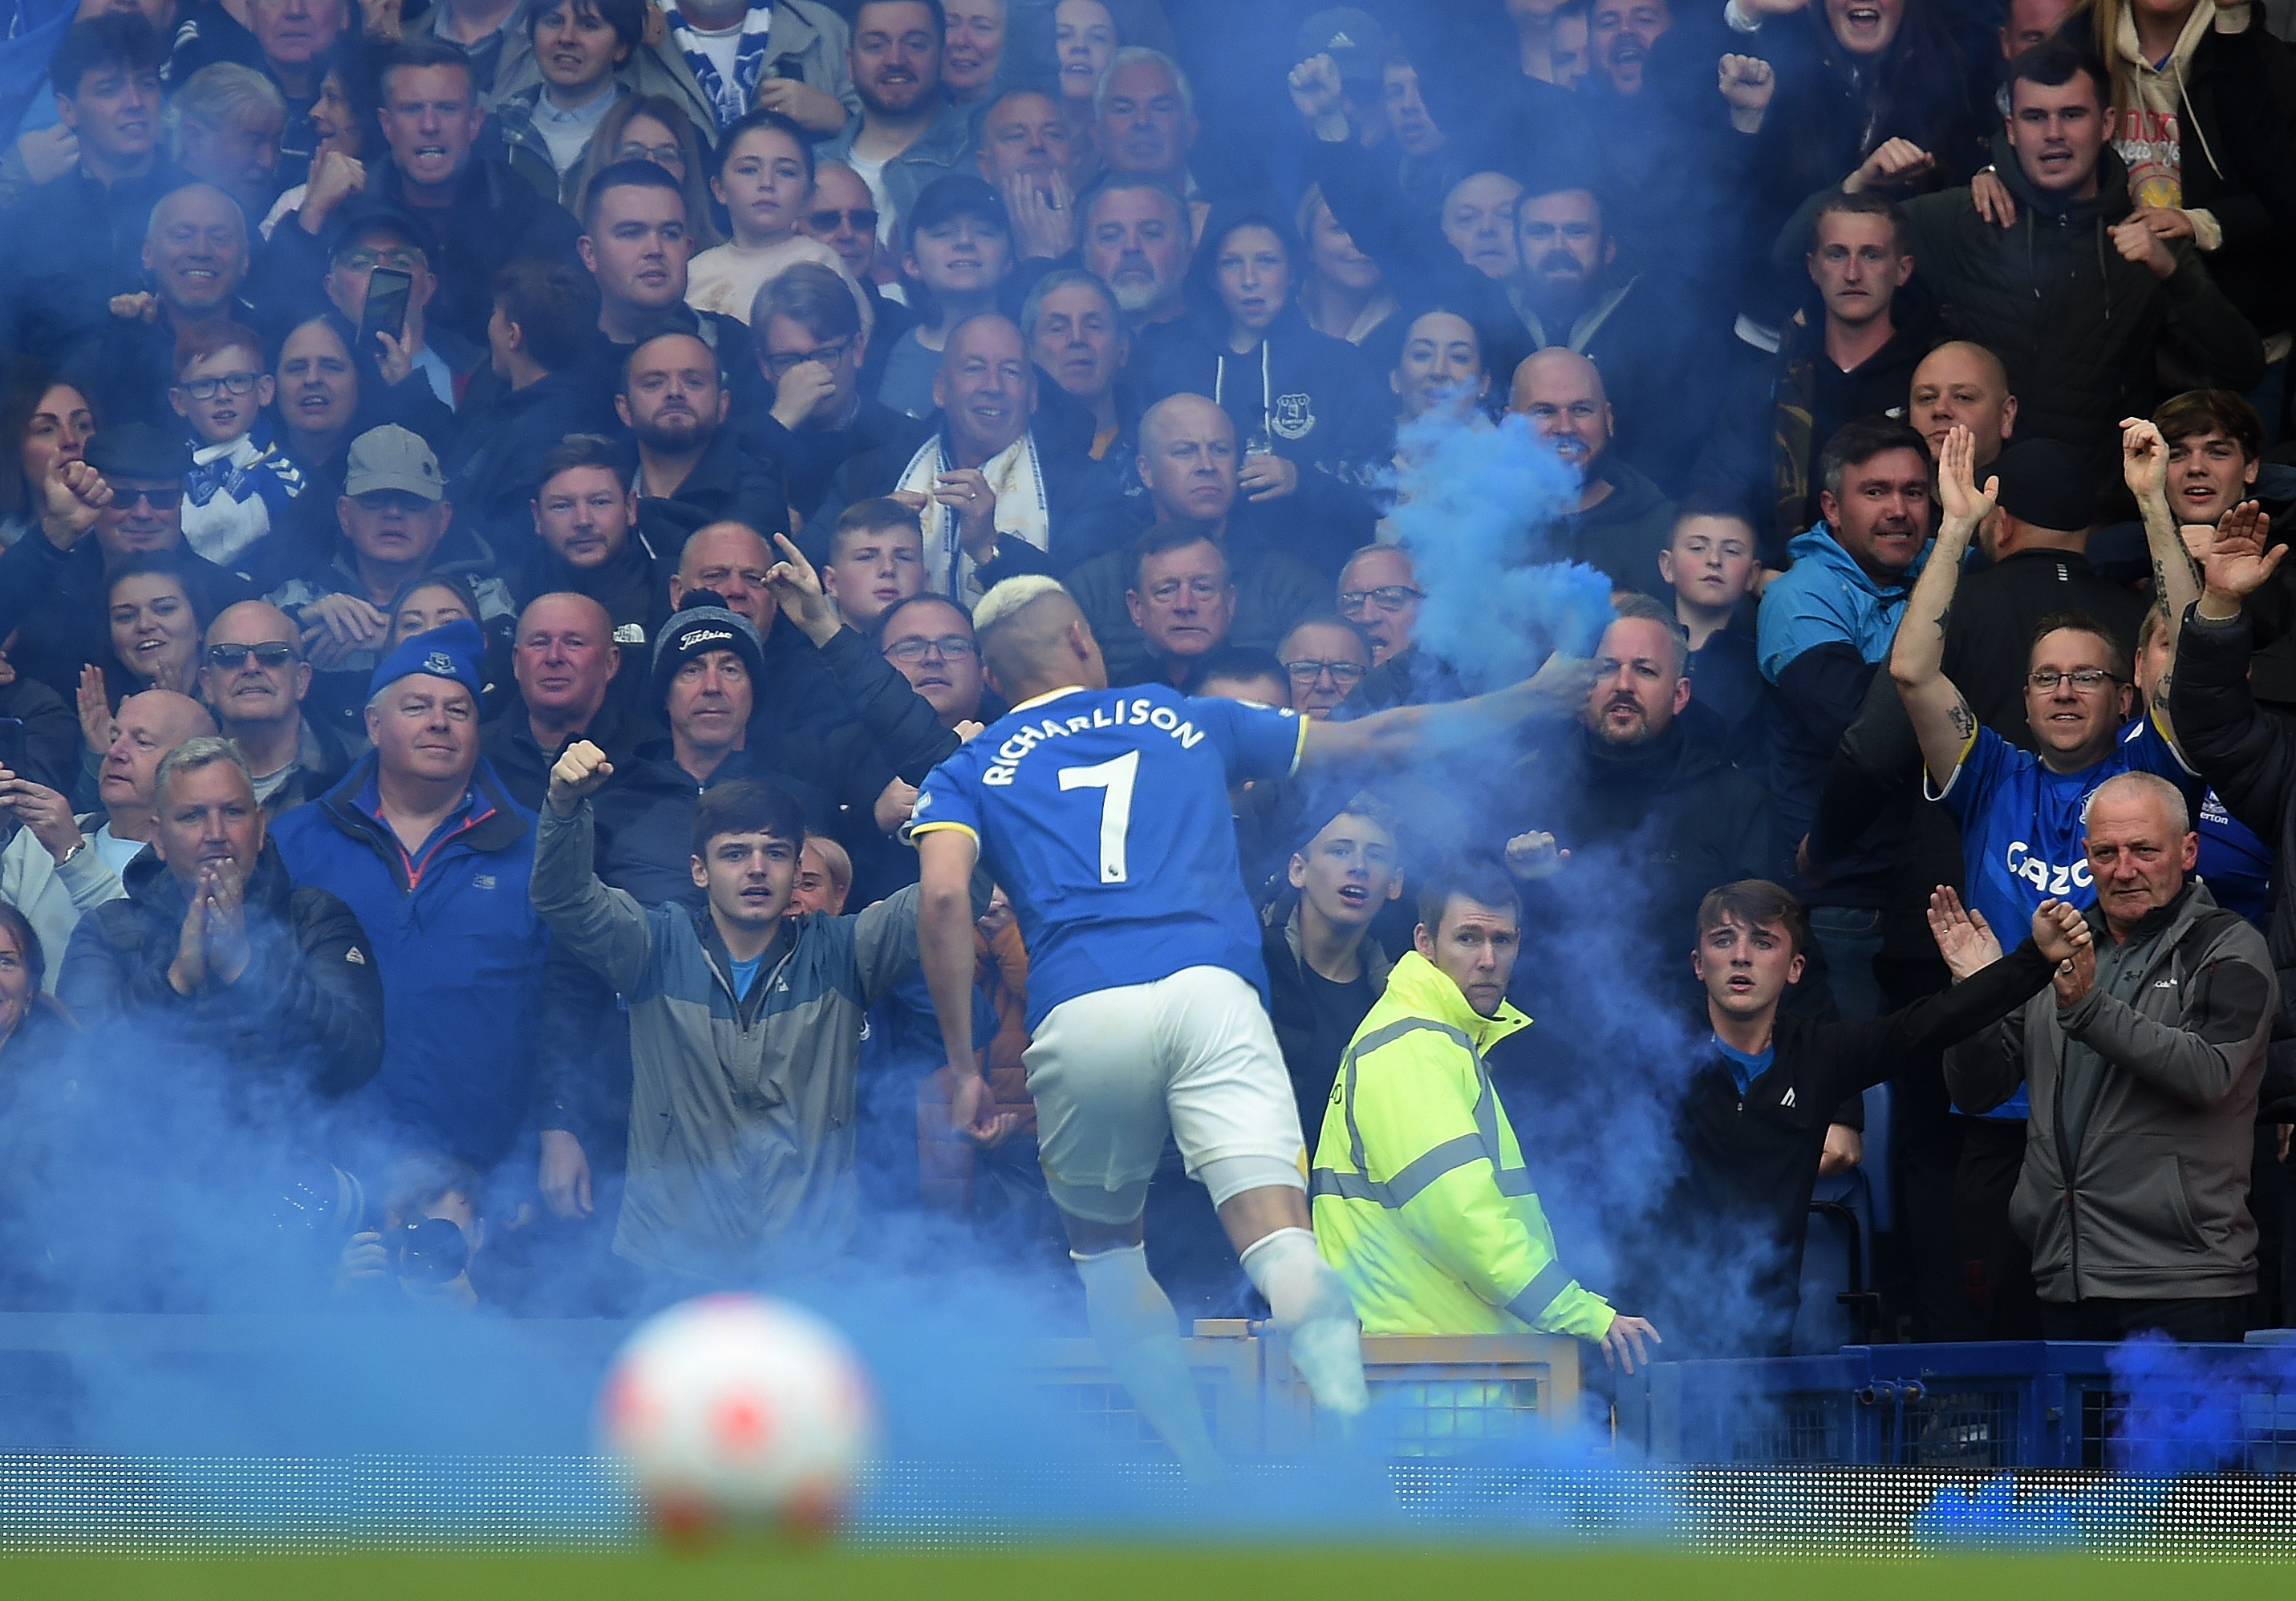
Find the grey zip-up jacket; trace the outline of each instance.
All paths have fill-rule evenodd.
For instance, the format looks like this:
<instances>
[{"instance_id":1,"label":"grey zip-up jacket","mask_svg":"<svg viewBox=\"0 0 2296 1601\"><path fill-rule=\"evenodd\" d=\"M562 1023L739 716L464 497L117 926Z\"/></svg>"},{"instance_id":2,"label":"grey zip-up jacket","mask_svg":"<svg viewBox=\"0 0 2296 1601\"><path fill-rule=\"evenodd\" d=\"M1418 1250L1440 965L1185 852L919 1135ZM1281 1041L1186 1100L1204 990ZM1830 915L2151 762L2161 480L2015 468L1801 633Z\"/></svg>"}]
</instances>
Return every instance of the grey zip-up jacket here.
<instances>
[{"instance_id":1,"label":"grey zip-up jacket","mask_svg":"<svg viewBox=\"0 0 2296 1601\"><path fill-rule=\"evenodd\" d=\"M2204 885L2194 879L2179 898L2152 915L2166 920L2126 1003L2097 985L2070 1009L2061 1009L2049 987L2009 1017L1947 1053L1946 1077L1956 1105L1977 1113L2002 1104L2022 1079L2031 1092L2026 1156L2010 1208L2012 1225L2030 1247L2040 1299L2057 1304L2091 1297L2145 1300L2230 1297L2255 1290L2257 1229L2246 1206L2259 1090L2278 995L2263 935L2239 916L2218 907ZM2062 1062L2068 1040L2082 1042L2103 1059L2103 1076L2075 1153L2062 1107ZM2111 937L2095 907L2087 914L2100 949Z\"/></svg>"},{"instance_id":2,"label":"grey zip-up jacket","mask_svg":"<svg viewBox=\"0 0 2296 1601\"><path fill-rule=\"evenodd\" d=\"M805 915L789 923L776 965L760 972L745 1003L734 995L727 953L707 910L676 903L649 909L594 876L593 813L586 801L568 819L543 807L530 891L537 911L576 955L611 984L628 1010L634 1074L627 1182L613 1248L646 1269L723 1283L767 1269L827 1259L848 1245L856 1224L855 1085L868 1009L918 961L915 886L850 916ZM986 910L984 886L976 879L976 912Z\"/></svg>"}]
</instances>

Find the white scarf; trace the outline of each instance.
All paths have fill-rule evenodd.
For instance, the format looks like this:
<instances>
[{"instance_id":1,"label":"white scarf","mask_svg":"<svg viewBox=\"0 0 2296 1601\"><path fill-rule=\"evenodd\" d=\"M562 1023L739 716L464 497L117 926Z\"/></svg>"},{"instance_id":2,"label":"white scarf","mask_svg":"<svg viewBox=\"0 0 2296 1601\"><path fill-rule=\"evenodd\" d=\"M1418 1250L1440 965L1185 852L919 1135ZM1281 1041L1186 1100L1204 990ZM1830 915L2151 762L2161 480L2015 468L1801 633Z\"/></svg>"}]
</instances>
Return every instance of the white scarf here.
<instances>
[{"instance_id":1,"label":"white scarf","mask_svg":"<svg viewBox=\"0 0 2296 1601\"><path fill-rule=\"evenodd\" d=\"M916 451L900 476L897 489L928 496L921 519L928 587L953 599L969 612L986 592L978 581L976 562L962 549L957 511L931 499L939 476L955 470L947 453L946 430L939 430ZM1048 502L1032 429L979 468L996 499L993 520L998 535L1021 538L1042 551L1049 549Z\"/></svg>"}]
</instances>

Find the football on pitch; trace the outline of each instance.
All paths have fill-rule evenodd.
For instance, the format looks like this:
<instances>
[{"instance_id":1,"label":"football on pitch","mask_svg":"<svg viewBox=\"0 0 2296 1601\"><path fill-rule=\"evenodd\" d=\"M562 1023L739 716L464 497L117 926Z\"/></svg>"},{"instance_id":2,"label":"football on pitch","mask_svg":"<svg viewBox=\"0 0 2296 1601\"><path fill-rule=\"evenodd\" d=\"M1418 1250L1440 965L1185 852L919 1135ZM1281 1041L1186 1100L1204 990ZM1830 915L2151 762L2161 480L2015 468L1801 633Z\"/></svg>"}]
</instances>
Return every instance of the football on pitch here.
<instances>
[{"instance_id":1,"label":"football on pitch","mask_svg":"<svg viewBox=\"0 0 2296 1601\"><path fill-rule=\"evenodd\" d=\"M875 1409L866 1373L844 1337L823 1319L790 1303L758 1296L728 1294L697 1297L645 1321L619 1353L601 1394L600 1429L606 1449L627 1464L649 1515L664 1533L686 1537L725 1528L767 1528L801 1536L824 1535L841 1522L851 1502L858 1469L874 1435Z\"/></svg>"}]
</instances>

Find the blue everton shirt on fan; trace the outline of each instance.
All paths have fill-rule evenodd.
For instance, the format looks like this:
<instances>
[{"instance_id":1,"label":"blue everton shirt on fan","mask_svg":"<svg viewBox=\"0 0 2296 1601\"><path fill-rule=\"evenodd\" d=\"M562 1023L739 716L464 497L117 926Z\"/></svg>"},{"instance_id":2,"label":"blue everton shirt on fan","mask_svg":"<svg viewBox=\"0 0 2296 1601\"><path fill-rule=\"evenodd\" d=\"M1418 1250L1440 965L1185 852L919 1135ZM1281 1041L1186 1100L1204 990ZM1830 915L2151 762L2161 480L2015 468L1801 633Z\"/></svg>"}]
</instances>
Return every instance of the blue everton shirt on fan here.
<instances>
[{"instance_id":1,"label":"blue everton shirt on fan","mask_svg":"<svg viewBox=\"0 0 2296 1601\"><path fill-rule=\"evenodd\" d=\"M2105 780L2129 770L2155 773L2178 785L2196 808L2203 788L2149 715L2129 723L2105 760L2074 773L2059 773L1980 724L1942 792L1929 791L1960 828L1964 858L1965 903L1984 917L2005 951L2027 937L2032 915L2045 900L2063 900L2086 910L2096 897L2082 841L2087 799ZM2024 1118L2029 1102L2022 1086L2012 1100L1986 1116Z\"/></svg>"},{"instance_id":2,"label":"blue everton shirt on fan","mask_svg":"<svg viewBox=\"0 0 2296 1601\"><path fill-rule=\"evenodd\" d=\"M1029 955L1027 1020L1032 1030L1061 1001L1101 990L1152 982L1193 966L1225 967L1267 991L1259 930L1242 886L1228 792L1234 783L1289 775L1301 751L1307 724L1293 713L1235 701L1191 698L1160 684L1114 690L1065 689L1025 703L950 756L927 777L912 811L911 834L958 829L975 837L984 866L1009 896Z\"/></svg>"}]
</instances>

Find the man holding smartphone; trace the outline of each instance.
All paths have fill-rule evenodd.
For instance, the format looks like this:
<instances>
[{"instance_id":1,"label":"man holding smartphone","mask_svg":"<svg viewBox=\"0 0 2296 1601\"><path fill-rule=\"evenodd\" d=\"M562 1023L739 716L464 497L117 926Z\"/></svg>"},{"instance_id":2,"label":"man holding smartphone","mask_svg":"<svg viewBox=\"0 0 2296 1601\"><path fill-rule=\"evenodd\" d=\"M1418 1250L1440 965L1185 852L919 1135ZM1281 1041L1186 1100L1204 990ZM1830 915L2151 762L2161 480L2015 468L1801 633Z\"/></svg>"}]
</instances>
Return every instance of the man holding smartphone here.
<instances>
[{"instance_id":1,"label":"man holding smartphone","mask_svg":"<svg viewBox=\"0 0 2296 1601\"><path fill-rule=\"evenodd\" d=\"M340 214L323 286L332 304L355 327L389 376L408 369L421 372L437 399L452 409L459 385L477 365L483 352L447 328L432 328L425 314L438 285L431 264L437 251L430 229L402 204L381 198L355 201ZM388 336L396 348L383 344L377 335Z\"/></svg>"}]
</instances>

